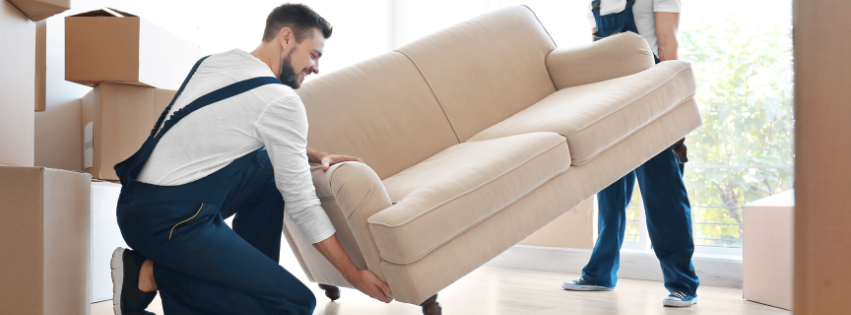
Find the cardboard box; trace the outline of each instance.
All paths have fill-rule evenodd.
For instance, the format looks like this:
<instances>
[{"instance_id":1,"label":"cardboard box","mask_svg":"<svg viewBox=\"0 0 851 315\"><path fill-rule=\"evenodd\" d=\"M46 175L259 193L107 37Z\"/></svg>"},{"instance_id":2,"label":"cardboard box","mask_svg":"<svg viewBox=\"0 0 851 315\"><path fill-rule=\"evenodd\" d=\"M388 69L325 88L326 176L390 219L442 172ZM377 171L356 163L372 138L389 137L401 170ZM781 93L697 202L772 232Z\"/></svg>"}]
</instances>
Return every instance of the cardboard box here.
<instances>
[{"instance_id":1,"label":"cardboard box","mask_svg":"<svg viewBox=\"0 0 851 315\"><path fill-rule=\"evenodd\" d=\"M743 242L743 294L744 298L752 301L785 309L792 311L793 294L794 210L795 202L793 189L743 206L745 235Z\"/></svg>"},{"instance_id":2,"label":"cardboard box","mask_svg":"<svg viewBox=\"0 0 851 315\"><path fill-rule=\"evenodd\" d=\"M36 26L11 4L5 1L0 1L0 164L6 165L29 166L34 166L34 123L35 115L33 108L35 90L34 83Z\"/></svg>"},{"instance_id":3,"label":"cardboard box","mask_svg":"<svg viewBox=\"0 0 851 315\"><path fill-rule=\"evenodd\" d=\"M46 52L47 40L47 21L37 22L36 24L35 77L35 112L41 112L46 110L46 70L47 56Z\"/></svg>"},{"instance_id":4,"label":"cardboard box","mask_svg":"<svg viewBox=\"0 0 851 315\"><path fill-rule=\"evenodd\" d=\"M36 167L0 166L0 252L0 283L0 313L20 315L85 315L90 313L90 254L91 236L90 223L90 175L83 173Z\"/></svg>"},{"instance_id":5,"label":"cardboard box","mask_svg":"<svg viewBox=\"0 0 851 315\"><path fill-rule=\"evenodd\" d=\"M54 15L70 9L70 0L7 0L30 19L33 21L40 21Z\"/></svg>"},{"instance_id":6,"label":"cardboard box","mask_svg":"<svg viewBox=\"0 0 851 315\"><path fill-rule=\"evenodd\" d=\"M91 212L92 224L92 249L91 253L92 297L91 302L97 302L112 299L112 284L110 262L113 251L118 247L128 247L124 241L116 220L116 209L122 185L109 182L94 181L91 189L92 203Z\"/></svg>"},{"instance_id":7,"label":"cardboard box","mask_svg":"<svg viewBox=\"0 0 851 315\"><path fill-rule=\"evenodd\" d=\"M95 87L99 82L111 82L145 86L168 89L177 89L198 58L199 47L134 15L116 10L103 9L65 17L65 80Z\"/></svg>"},{"instance_id":8,"label":"cardboard box","mask_svg":"<svg viewBox=\"0 0 851 315\"><path fill-rule=\"evenodd\" d=\"M797 315L848 314L851 289L851 249L851 214L846 197L851 189L851 164L848 159L851 154L851 107L847 104L851 96L850 80L851 65L848 61L851 25L846 13L851 12L851 0L795 0L793 4L794 41L795 163L796 212L795 223L795 295L794 308Z\"/></svg>"},{"instance_id":9,"label":"cardboard box","mask_svg":"<svg viewBox=\"0 0 851 315\"><path fill-rule=\"evenodd\" d=\"M589 249L593 248L594 244L593 210L594 202L593 197L586 200L582 203L528 237L518 244L525 245L568 248Z\"/></svg>"},{"instance_id":10,"label":"cardboard box","mask_svg":"<svg viewBox=\"0 0 851 315\"><path fill-rule=\"evenodd\" d=\"M83 170L93 175L95 179L110 180L119 180L113 169L115 165L127 159L139 149L150 134L157 120L174 96L177 91L110 83L103 83L98 85L82 98L82 152Z\"/></svg>"}]
</instances>

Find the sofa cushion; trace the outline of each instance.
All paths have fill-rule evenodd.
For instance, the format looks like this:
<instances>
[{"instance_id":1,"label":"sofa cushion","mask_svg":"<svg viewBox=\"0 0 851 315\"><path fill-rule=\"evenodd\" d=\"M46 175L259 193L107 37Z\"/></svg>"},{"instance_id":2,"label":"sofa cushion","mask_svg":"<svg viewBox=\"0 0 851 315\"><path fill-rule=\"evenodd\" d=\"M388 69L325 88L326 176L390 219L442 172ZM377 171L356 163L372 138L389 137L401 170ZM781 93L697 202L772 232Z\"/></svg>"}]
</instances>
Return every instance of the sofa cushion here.
<instances>
[{"instance_id":1,"label":"sofa cushion","mask_svg":"<svg viewBox=\"0 0 851 315\"><path fill-rule=\"evenodd\" d=\"M569 151L564 138L554 133L532 133L485 141L459 144L449 148L422 162L383 181L391 200L394 205L370 217L368 222L382 258L392 263L403 264L415 261L451 239L508 206L555 176L566 171L570 165ZM535 209L529 209L532 214Z\"/></svg>"},{"instance_id":2,"label":"sofa cushion","mask_svg":"<svg viewBox=\"0 0 851 315\"><path fill-rule=\"evenodd\" d=\"M533 12L526 6L515 6L491 12L410 43L397 49L414 61L432 88L462 143L477 133L532 105L555 91L545 62L547 55L557 47Z\"/></svg>"},{"instance_id":3,"label":"sofa cushion","mask_svg":"<svg viewBox=\"0 0 851 315\"><path fill-rule=\"evenodd\" d=\"M308 81L297 92L303 100L309 122L308 144L311 148L326 152L358 156L371 167L383 179L399 172L459 142L441 108L425 80L410 59L397 52L391 52Z\"/></svg>"},{"instance_id":4,"label":"sofa cushion","mask_svg":"<svg viewBox=\"0 0 851 315\"><path fill-rule=\"evenodd\" d=\"M648 70L629 76L596 83L562 89L528 108L472 137L469 141L479 141L533 132L556 132L567 138L573 165L583 165L595 156L694 96L695 92L695 82L689 62L671 61L661 63Z\"/></svg>"}]
</instances>

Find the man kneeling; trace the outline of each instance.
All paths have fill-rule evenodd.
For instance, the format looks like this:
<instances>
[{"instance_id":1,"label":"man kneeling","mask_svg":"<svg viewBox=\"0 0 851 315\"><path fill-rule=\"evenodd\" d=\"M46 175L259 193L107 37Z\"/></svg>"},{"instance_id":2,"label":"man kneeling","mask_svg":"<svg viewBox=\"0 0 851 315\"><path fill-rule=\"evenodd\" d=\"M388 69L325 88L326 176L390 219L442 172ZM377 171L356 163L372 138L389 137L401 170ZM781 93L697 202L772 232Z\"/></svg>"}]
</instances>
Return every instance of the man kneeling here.
<instances>
[{"instance_id":1,"label":"man kneeling","mask_svg":"<svg viewBox=\"0 0 851 315\"><path fill-rule=\"evenodd\" d=\"M123 185L117 211L118 223L125 241L133 250L118 248L113 255L114 314L153 314L144 310L159 290L166 314L312 314L316 301L311 291L278 264L284 207L306 237L342 274L354 287L387 304L392 300L389 286L368 270L359 270L345 253L315 193L308 162L321 163L324 170L340 161L361 161L355 157L325 154L306 147L308 126L304 105L295 91L307 75L318 72L318 62L332 29L326 20L305 5L285 4L273 10L268 17L262 43L251 54L238 49L202 58L194 67L140 150L115 168ZM234 214L233 230L222 221Z\"/></svg>"}]
</instances>

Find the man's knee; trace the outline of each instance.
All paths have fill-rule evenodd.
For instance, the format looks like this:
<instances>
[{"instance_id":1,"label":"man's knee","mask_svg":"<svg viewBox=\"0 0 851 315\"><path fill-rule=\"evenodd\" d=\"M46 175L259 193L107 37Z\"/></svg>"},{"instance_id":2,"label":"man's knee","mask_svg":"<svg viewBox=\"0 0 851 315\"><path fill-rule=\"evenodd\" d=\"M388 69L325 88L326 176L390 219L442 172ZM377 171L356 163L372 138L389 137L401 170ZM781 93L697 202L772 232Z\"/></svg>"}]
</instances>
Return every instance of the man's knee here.
<instances>
[{"instance_id":1,"label":"man's knee","mask_svg":"<svg viewBox=\"0 0 851 315\"><path fill-rule=\"evenodd\" d=\"M296 304L299 310L298 314L311 315L315 309L317 301L315 296L312 291L307 288L303 283L299 282L298 285L294 285L291 293L293 296L288 297L291 299L292 303Z\"/></svg>"}]
</instances>

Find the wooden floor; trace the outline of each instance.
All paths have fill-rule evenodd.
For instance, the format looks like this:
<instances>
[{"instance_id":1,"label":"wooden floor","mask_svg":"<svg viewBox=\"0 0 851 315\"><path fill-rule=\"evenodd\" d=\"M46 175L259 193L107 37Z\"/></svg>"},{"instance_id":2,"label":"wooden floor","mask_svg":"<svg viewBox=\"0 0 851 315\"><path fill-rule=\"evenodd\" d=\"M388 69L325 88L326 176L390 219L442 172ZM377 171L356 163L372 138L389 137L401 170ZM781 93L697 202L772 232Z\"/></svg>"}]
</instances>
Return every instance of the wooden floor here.
<instances>
[{"instance_id":1,"label":"wooden floor","mask_svg":"<svg viewBox=\"0 0 851 315\"><path fill-rule=\"evenodd\" d=\"M700 302L692 308L664 308L661 300L668 294L660 282L625 279L621 279L616 290L608 292L570 292L560 288L561 281L577 278L577 275L501 268L485 266L458 281L440 293L438 301L442 304L445 315L476 314L513 315L527 314L531 315L582 314L586 315L619 314L708 314L716 315L735 314L759 315L791 314L784 310L743 300L740 289L701 286L698 291ZM314 314L335 315L421 315L419 307L405 303L393 302L387 305L373 300L355 290L343 289L341 300L331 302L324 296L324 292L311 283L309 287L314 290L318 303ZM93 304L93 315L112 315L111 300ZM298 271L298 265L288 266L294 262L284 262L285 267L304 280L304 274ZM158 298L149 309L159 315L164 314Z\"/></svg>"}]
</instances>

